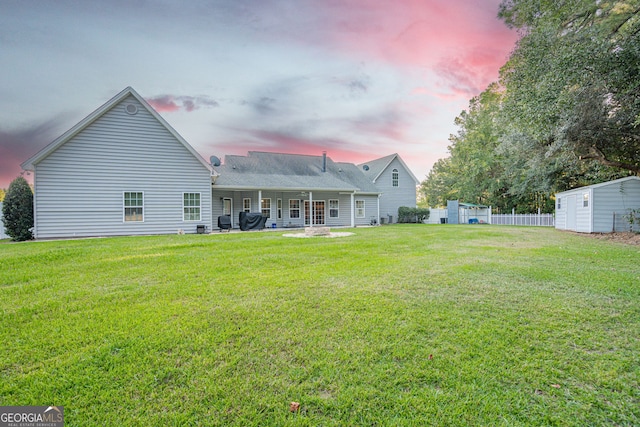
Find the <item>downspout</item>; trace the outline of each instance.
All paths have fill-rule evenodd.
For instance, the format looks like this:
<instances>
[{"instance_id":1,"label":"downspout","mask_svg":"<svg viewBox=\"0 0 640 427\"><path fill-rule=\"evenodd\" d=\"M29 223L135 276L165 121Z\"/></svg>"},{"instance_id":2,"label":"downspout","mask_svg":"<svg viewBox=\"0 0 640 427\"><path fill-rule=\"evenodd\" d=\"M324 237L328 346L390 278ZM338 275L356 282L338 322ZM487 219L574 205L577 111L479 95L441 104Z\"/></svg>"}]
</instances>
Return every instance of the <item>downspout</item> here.
<instances>
[{"instance_id":1,"label":"downspout","mask_svg":"<svg viewBox=\"0 0 640 427\"><path fill-rule=\"evenodd\" d=\"M354 228L355 226L355 201L354 197L355 195L355 191L350 194L351 204L351 227Z\"/></svg>"},{"instance_id":2,"label":"downspout","mask_svg":"<svg viewBox=\"0 0 640 427\"><path fill-rule=\"evenodd\" d=\"M313 227L314 223L314 213L313 200L312 191L310 191L309 194L309 208L310 214L309 223L310 227Z\"/></svg>"},{"instance_id":3,"label":"downspout","mask_svg":"<svg viewBox=\"0 0 640 427\"><path fill-rule=\"evenodd\" d=\"M378 219L377 224L380 224L380 200L381 194L378 194L377 201L377 215Z\"/></svg>"},{"instance_id":4,"label":"downspout","mask_svg":"<svg viewBox=\"0 0 640 427\"><path fill-rule=\"evenodd\" d=\"M261 203L262 199L262 191L260 190L258 190L258 209L261 213L262 211Z\"/></svg>"}]
</instances>

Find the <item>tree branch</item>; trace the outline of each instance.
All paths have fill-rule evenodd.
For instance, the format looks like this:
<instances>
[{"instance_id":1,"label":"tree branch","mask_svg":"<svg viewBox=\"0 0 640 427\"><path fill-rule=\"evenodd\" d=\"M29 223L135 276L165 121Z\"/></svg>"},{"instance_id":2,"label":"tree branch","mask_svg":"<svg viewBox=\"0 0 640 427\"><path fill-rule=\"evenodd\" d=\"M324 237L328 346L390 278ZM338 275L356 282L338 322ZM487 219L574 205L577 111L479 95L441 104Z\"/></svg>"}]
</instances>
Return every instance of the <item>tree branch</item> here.
<instances>
[{"instance_id":1,"label":"tree branch","mask_svg":"<svg viewBox=\"0 0 640 427\"><path fill-rule=\"evenodd\" d=\"M580 160L594 160L604 165L614 167L631 171L640 177L640 165L634 165L634 164L617 161L607 159L605 155L601 150L594 146L589 146L589 154L580 156L579 157Z\"/></svg>"}]
</instances>

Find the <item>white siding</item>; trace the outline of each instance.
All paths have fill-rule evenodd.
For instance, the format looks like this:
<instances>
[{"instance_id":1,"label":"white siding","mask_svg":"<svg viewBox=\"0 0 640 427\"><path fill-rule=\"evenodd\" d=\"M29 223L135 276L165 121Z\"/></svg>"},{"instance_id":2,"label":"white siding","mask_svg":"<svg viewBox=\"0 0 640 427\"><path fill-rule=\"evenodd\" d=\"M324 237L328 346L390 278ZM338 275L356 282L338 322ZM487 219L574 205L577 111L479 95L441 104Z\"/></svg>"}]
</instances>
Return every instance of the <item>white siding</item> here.
<instances>
[{"instance_id":1,"label":"white siding","mask_svg":"<svg viewBox=\"0 0 640 427\"><path fill-rule=\"evenodd\" d=\"M593 189L593 232L613 232L613 212L623 212L629 209L635 209L640 208L640 181L635 180L619 182Z\"/></svg>"},{"instance_id":2,"label":"white siding","mask_svg":"<svg viewBox=\"0 0 640 427\"><path fill-rule=\"evenodd\" d=\"M35 174L36 238L148 234L171 234L182 228L186 233L195 232L197 224L211 225L211 191L210 172L186 148L133 97L128 96L36 165ZM144 222L123 222L123 191L144 192ZM201 222L183 222L182 204L184 192L201 192ZM139 108L136 115L125 113L126 104L134 104Z\"/></svg>"},{"instance_id":3,"label":"white siding","mask_svg":"<svg viewBox=\"0 0 640 427\"><path fill-rule=\"evenodd\" d=\"M640 180L633 177L628 179L620 179L605 183L597 184L563 192L556 195L562 199L561 209L556 209L556 228L590 233L595 232L613 232L613 212L620 212L630 209L640 208ZM583 194L589 194L589 207L583 207ZM572 210L568 203L572 203L575 211L574 216Z\"/></svg>"},{"instance_id":4,"label":"white siding","mask_svg":"<svg viewBox=\"0 0 640 427\"><path fill-rule=\"evenodd\" d=\"M413 178L396 157L380 175L375 182L376 187L382 192L380 199L380 216L387 218L388 215L393 215L393 222L397 222L398 216L398 208L402 206L412 207L416 207L416 184ZM392 182L392 170L397 168L399 176L399 187L393 187Z\"/></svg>"}]
</instances>

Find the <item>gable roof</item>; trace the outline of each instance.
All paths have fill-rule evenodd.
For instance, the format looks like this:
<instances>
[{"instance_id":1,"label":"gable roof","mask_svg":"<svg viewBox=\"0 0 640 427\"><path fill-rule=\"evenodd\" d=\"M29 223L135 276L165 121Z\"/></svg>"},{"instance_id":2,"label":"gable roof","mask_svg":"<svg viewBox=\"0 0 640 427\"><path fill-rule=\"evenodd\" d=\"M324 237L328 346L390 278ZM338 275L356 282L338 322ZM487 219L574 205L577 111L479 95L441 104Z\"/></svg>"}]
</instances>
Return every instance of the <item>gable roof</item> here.
<instances>
[{"instance_id":1,"label":"gable roof","mask_svg":"<svg viewBox=\"0 0 640 427\"><path fill-rule=\"evenodd\" d=\"M577 187L570 190L568 190L561 192L555 194L557 195L561 195L575 191L583 191L589 189L593 189L621 183L628 181L635 181L640 182L640 177L636 176L629 176L613 180L581 187Z\"/></svg>"},{"instance_id":2,"label":"gable roof","mask_svg":"<svg viewBox=\"0 0 640 427\"><path fill-rule=\"evenodd\" d=\"M247 156L227 155L223 165L214 170L219 174L213 188L226 189L251 189L294 191L334 191L355 192L369 194L379 194L379 190L364 175L354 164L333 162L328 156L326 160L326 171L323 172L323 156L301 155L250 151Z\"/></svg>"},{"instance_id":3,"label":"gable roof","mask_svg":"<svg viewBox=\"0 0 640 427\"><path fill-rule=\"evenodd\" d=\"M103 115L129 96L132 96L179 142L208 170L212 171L211 165L205 161L199 153L180 135L131 87L127 87L104 104L90 114L66 132L45 147L33 156L20 165L25 170L34 170L34 166L93 123Z\"/></svg>"},{"instance_id":4,"label":"gable roof","mask_svg":"<svg viewBox=\"0 0 640 427\"><path fill-rule=\"evenodd\" d=\"M416 184L416 185L420 183L419 181L404 162L400 156L396 153L377 159L372 160L358 165L362 169L365 176L375 183L377 180L393 161L393 160L397 159L401 164ZM363 166L368 166L368 169L364 169Z\"/></svg>"}]
</instances>

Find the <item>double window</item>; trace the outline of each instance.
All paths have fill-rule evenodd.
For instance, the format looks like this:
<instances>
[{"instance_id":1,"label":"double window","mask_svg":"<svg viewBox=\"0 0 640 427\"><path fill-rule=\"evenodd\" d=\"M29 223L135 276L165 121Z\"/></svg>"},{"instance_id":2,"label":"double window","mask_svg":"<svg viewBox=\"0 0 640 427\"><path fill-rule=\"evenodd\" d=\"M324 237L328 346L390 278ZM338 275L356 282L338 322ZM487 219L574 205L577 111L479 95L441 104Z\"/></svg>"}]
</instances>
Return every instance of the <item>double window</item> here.
<instances>
[{"instance_id":1,"label":"double window","mask_svg":"<svg viewBox=\"0 0 640 427\"><path fill-rule=\"evenodd\" d=\"M271 217L271 199L269 198L265 198L261 199L261 210L262 216L269 218Z\"/></svg>"},{"instance_id":2,"label":"double window","mask_svg":"<svg viewBox=\"0 0 640 427\"><path fill-rule=\"evenodd\" d=\"M338 218L339 216L339 200L335 199L331 199L333 200L329 200L329 217L332 218Z\"/></svg>"},{"instance_id":3,"label":"double window","mask_svg":"<svg viewBox=\"0 0 640 427\"><path fill-rule=\"evenodd\" d=\"M201 193L183 193L183 221L201 221Z\"/></svg>"},{"instance_id":4,"label":"double window","mask_svg":"<svg viewBox=\"0 0 640 427\"><path fill-rule=\"evenodd\" d=\"M300 200L298 199L290 199L289 202L289 218L293 219L296 218L300 218Z\"/></svg>"},{"instance_id":5,"label":"double window","mask_svg":"<svg viewBox=\"0 0 640 427\"><path fill-rule=\"evenodd\" d=\"M144 221L144 196L143 192L124 192L123 199L123 216L125 222L140 222Z\"/></svg>"},{"instance_id":6,"label":"double window","mask_svg":"<svg viewBox=\"0 0 640 427\"><path fill-rule=\"evenodd\" d=\"M562 205L561 200L561 198L558 198L557 201L557 209L560 210Z\"/></svg>"},{"instance_id":7,"label":"double window","mask_svg":"<svg viewBox=\"0 0 640 427\"><path fill-rule=\"evenodd\" d=\"M363 200L355 200L355 214L356 218L365 218L365 201Z\"/></svg>"},{"instance_id":8,"label":"double window","mask_svg":"<svg viewBox=\"0 0 640 427\"><path fill-rule=\"evenodd\" d=\"M584 193L583 196L583 207L588 207L589 205L589 193Z\"/></svg>"}]
</instances>

